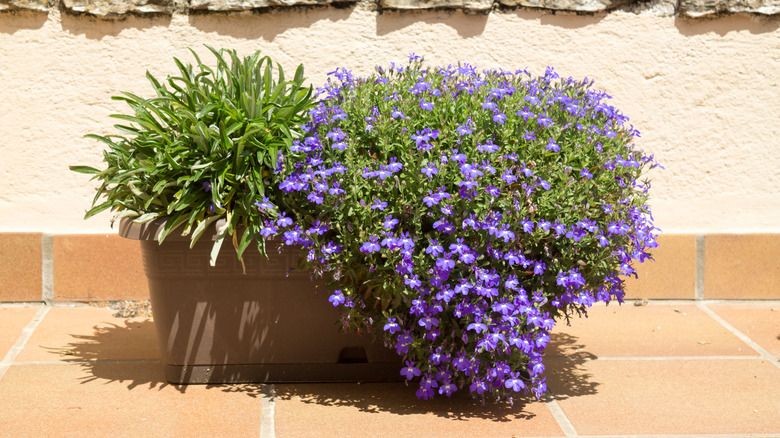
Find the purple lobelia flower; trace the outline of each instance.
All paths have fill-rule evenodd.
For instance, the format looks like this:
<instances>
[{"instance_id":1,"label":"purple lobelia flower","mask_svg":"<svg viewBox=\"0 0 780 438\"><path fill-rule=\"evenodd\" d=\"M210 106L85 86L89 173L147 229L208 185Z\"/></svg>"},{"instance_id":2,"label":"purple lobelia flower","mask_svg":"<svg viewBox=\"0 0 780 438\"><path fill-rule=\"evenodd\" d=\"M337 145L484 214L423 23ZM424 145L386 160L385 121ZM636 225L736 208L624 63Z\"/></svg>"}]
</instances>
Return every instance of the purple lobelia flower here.
<instances>
[{"instance_id":1,"label":"purple lobelia flower","mask_svg":"<svg viewBox=\"0 0 780 438\"><path fill-rule=\"evenodd\" d=\"M390 215L386 216L383 222L383 228L389 230L395 227L395 226L400 222L396 219L392 217L394 216Z\"/></svg>"},{"instance_id":2,"label":"purple lobelia flower","mask_svg":"<svg viewBox=\"0 0 780 438\"><path fill-rule=\"evenodd\" d=\"M444 251L443 247L439 244L437 240L433 239L430 244L426 249L426 254L430 254L434 256L436 256L443 253Z\"/></svg>"},{"instance_id":3,"label":"purple lobelia flower","mask_svg":"<svg viewBox=\"0 0 780 438\"><path fill-rule=\"evenodd\" d=\"M329 297L329 301L334 305L332 306L338 306L345 303L345 298L341 290L335 290L333 294Z\"/></svg>"},{"instance_id":4,"label":"purple lobelia flower","mask_svg":"<svg viewBox=\"0 0 780 438\"><path fill-rule=\"evenodd\" d=\"M434 166L430 163L429 162L426 166L421 169L421 173L425 175L429 178L432 178L434 174L435 175L439 173L439 172L438 168Z\"/></svg>"},{"instance_id":5,"label":"purple lobelia flower","mask_svg":"<svg viewBox=\"0 0 780 438\"><path fill-rule=\"evenodd\" d=\"M363 243L359 251L369 254L380 251L381 247L378 241L378 237L374 236L370 236L369 241Z\"/></svg>"},{"instance_id":6,"label":"purple lobelia flower","mask_svg":"<svg viewBox=\"0 0 780 438\"><path fill-rule=\"evenodd\" d=\"M401 330L400 325L396 322L396 318L388 318L387 322L384 326L383 330L388 333L393 334Z\"/></svg>"},{"instance_id":7,"label":"purple lobelia flower","mask_svg":"<svg viewBox=\"0 0 780 438\"><path fill-rule=\"evenodd\" d=\"M457 128L456 127L456 131L459 135L463 136L471 134L473 132L469 125L469 123L465 123L463 124L459 124Z\"/></svg>"},{"instance_id":8,"label":"purple lobelia flower","mask_svg":"<svg viewBox=\"0 0 780 438\"><path fill-rule=\"evenodd\" d=\"M388 203L383 201L379 199L375 199L373 204L371 205L371 209L383 210L387 207Z\"/></svg>"},{"instance_id":9,"label":"purple lobelia flower","mask_svg":"<svg viewBox=\"0 0 780 438\"><path fill-rule=\"evenodd\" d=\"M293 222L291 218L287 217L285 212L281 212L280 216L279 217L276 222L276 224L280 227L287 227L292 226Z\"/></svg>"},{"instance_id":10,"label":"purple lobelia flower","mask_svg":"<svg viewBox=\"0 0 780 438\"><path fill-rule=\"evenodd\" d=\"M406 377L407 380L411 380L415 377L421 376L421 372L418 367L416 367L414 361L406 361L406 367L402 368L401 375Z\"/></svg>"},{"instance_id":11,"label":"purple lobelia flower","mask_svg":"<svg viewBox=\"0 0 780 438\"><path fill-rule=\"evenodd\" d=\"M624 116L606 103L607 96L582 81L559 77L551 69L535 79L526 71L482 71L469 64L427 69L418 58L409 64L377 69L375 76L364 79L340 69L322 89L322 99L312 111L303 136L290 147L296 159L283 158L279 190L303 211L290 216L329 225L323 230L313 224L297 238L309 248L306 260L349 293L338 307L345 325L378 332L408 361L400 375L419 382L418 397L425 399L467 389L490 400L522 392L538 396L545 388L543 354L555 322L549 314L584 309L599 300L623 299L621 275L633 272L632 262L647 259L657 234L643 202L648 186L637 179L641 167L653 166L652 160L633 148L635 134ZM264 217L263 232L271 236L298 230ZM257 214L274 218L278 207ZM339 142L350 145L340 152Z\"/></svg>"},{"instance_id":12,"label":"purple lobelia flower","mask_svg":"<svg viewBox=\"0 0 780 438\"><path fill-rule=\"evenodd\" d=\"M488 153L490 154L498 152L499 148L498 146L490 142L486 142L485 144L478 144L477 149L479 151L483 153Z\"/></svg>"}]
</instances>

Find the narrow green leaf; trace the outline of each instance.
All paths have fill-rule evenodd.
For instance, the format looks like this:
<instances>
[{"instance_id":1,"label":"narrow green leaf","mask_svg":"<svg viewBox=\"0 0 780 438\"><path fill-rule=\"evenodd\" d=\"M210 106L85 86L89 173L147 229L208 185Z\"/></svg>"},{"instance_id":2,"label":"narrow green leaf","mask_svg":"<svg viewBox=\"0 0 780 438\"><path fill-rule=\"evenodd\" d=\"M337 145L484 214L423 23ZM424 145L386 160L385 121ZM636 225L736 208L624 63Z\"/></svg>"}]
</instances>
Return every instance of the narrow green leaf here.
<instances>
[{"instance_id":1,"label":"narrow green leaf","mask_svg":"<svg viewBox=\"0 0 780 438\"><path fill-rule=\"evenodd\" d=\"M88 134L83 137L94 139L102 142L106 144L113 149L118 147L118 146L115 142L111 141L109 136L103 136L92 134ZM125 140L125 138L120 136L114 136L124 140Z\"/></svg>"},{"instance_id":2,"label":"narrow green leaf","mask_svg":"<svg viewBox=\"0 0 780 438\"><path fill-rule=\"evenodd\" d=\"M264 257L268 258L268 256L266 250L266 242L264 238L258 236L257 241L257 246L258 250Z\"/></svg>"},{"instance_id":3,"label":"narrow green leaf","mask_svg":"<svg viewBox=\"0 0 780 438\"><path fill-rule=\"evenodd\" d=\"M158 237L158 242L161 244L168 235L175 230L180 227L185 223L187 219L186 215L180 213L176 213L167 221L163 228Z\"/></svg>"},{"instance_id":4,"label":"narrow green leaf","mask_svg":"<svg viewBox=\"0 0 780 438\"><path fill-rule=\"evenodd\" d=\"M240 260L244 252L249 245L252 241L255 235L254 230L247 228L242 235L239 245L237 249L237 255Z\"/></svg>"},{"instance_id":5,"label":"narrow green leaf","mask_svg":"<svg viewBox=\"0 0 780 438\"><path fill-rule=\"evenodd\" d=\"M84 174L98 174L102 172L98 169L88 166L80 166L76 165L78 166L69 166L69 169L72 171Z\"/></svg>"},{"instance_id":6,"label":"narrow green leaf","mask_svg":"<svg viewBox=\"0 0 780 438\"><path fill-rule=\"evenodd\" d=\"M278 82L280 83L284 83L285 81L285 77L283 69L281 65L277 61L276 66L277 64L278 76Z\"/></svg>"},{"instance_id":7,"label":"narrow green leaf","mask_svg":"<svg viewBox=\"0 0 780 438\"><path fill-rule=\"evenodd\" d=\"M137 218L134 222L139 223L143 223L148 222L157 218L160 217L160 213L145 213Z\"/></svg>"},{"instance_id":8,"label":"narrow green leaf","mask_svg":"<svg viewBox=\"0 0 780 438\"><path fill-rule=\"evenodd\" d=\"M169 185L170 184L168 181L164 180L159 180L153 187L152 192L157 194L163 191L165 187Z\"/></svg>"},{"instance_id":9,"label":"narrow green leaf","mask_svg":"<svg viewBox=\"0 0 780 438\"><path fill-rule=\"evenodd\" d=\"M194 229L191 239L190 248L194 247L195 243L200 239L203 234L213 222L223 217L223 215L213 215L215 216L210 216L199 222L198 226Z\"/></svg>"},{"instance_id":10,"label":"narrow green leaf","mask_svg":"<svg viewBox=\"0 0 780 438\"><path fill-rule=\"evenodd\" d=\"M114 203L110 200L107 201L94 207L87 211L83 219L87 219L109 208L113 207Z\"/></svg>"},{"instance_id":11,"label":"narrow green leaf","mask_svg":"<svg viewBox=\"0 0 780 438\"><path fill-rule=\"evenodd\" d=\"M122 125L115 124L114 128L121 132L123 132L132 136L139 136L142 132L138 129L130 126Z\"/></svg>"},{"instance_id":12,"label":"narrow green leaf","mask_svg":"<svg viewBox=\"0 0 780 438\"><path fill-rule=\"evenodd\" d=\"M264 73L263 79L264 81L264 95L269 95L271 91L272 81L273 80L272 73L272 63L268 59ZM263 58L266 59L268 58Z\"/></svg>"},{"instance_id":13,"label":"narrow green leaf","mask_svg":"<svg viewBox=\"0 0 780 438\"><path fill-rule=\"evenodd\" d=\"M120 212L114 216L111 220L112 226L115 221L125 217L129 217L130 218L139 216L139 213L131 210L126 210L121 212Z\"/></svg>"},{"instance_id":14,"label":"narrow green leaf","mask_svg":"<svg viewBox=\"0 0 780 438\"><path fill-rule=\"evenodd\" d=\"M300 64L297 68L294 77L293 81L296 83L302 83L304 79L303 74L304 76L304 69L303 64Z\"/></svg>"},{"instance_id":15,"label":"narrow green leaf","mask_svg":"<svg viewBox=\"0 0 780 438\"><path fill-rule=\"evenodd\" d=\"M195 114L195 118L199 120L202 119L207 114L211 112L220 105L213 103L211 104L207 105L201 109L196 113Z\"/></svg>"},{"instance_id":16,"label":"narrow green leaf","mask_svg":"<svg viewBox=\"0 0 780 438\"><path fill-rule=\"evenodd\" d=\"M229 227L229 220L217 229L217 235L214 244L211 249L209 262L210 266L214 267L219 254L220 250Z\"/></svg>"}]
</instances>

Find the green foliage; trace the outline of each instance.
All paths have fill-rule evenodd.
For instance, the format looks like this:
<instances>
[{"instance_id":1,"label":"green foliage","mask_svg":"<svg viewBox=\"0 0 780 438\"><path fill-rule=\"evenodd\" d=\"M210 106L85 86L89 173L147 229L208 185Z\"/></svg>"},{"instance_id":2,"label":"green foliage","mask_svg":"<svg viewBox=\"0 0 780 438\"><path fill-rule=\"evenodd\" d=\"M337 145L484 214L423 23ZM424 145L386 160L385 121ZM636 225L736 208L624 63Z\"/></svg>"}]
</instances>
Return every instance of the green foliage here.
<instances>
[{"instance_id":1,"label":"green foliage","mask_svg":"<svg viewBox=\"0 0 780 438\"><path fill-rule=\"evenodd\" d=\"M561 77L551 68L537 78L524 71L480 71L469 65L428 68L413 56L408 67L396 64L365 78L340 68L333 72L333 79L320 90L324 96L312 112L306 138L292 147L305 154L283 169L286 179L280 186L300 197L289 211L299 222L277 227L267 221L267 231L281 233L286 244L300 244L309 249L305 264L329 281L331 303L342 311L342 323L353 330L377 333L404 358L406 379L421 378L417 396L426 399L466 388L479 397L501 397L524 391L540 397L546 388L542 359L556 320L579 314L598 301L623 300L623 277L636 274L632 264L648 259L658 237L647 202L650 184L641 177L658 163L633 144L639 133L628 122L628 118L607 103L609 95L592 87L592 81Z\"/></svg>"},{"instance_id":2,"label":"green foliage","mask_svg":"<svg viewBox=\"0 0 780 438\"><path fill-rule=\"evenodd\" d=\"M86 219L108 208L117 213L114 219L134 216L139 223L163 217L169 218L160 237L160 243L170 233L183 226L183 235L190 235L193 246L208 227L218 219L225 218L228 226L220 231L214 249L219 248L225 236L232 236L240 256L258 234L261 218L254 204L266 197L277 200L279 193L273 180L279 156L287 155L292 142L302 135L300 128L312 103L312 87L303 87L303 65L298 67L292 80L286 80L282 67L258 52L242 59L232 50L216 50L207 46L216 59L216 68L204 64L192 49L197 65L184 64L174 57L179 73L161 83L147 72L147 76L157 95L148 99L126 92L113 98L127 103L132 113L111 116L127 123L114 125L121 135L86 135L108 145L104 153L105 169L96 169L85 166L70 166L73 171L90 174L101 183ZM264 252L263 239L257 239L258 248ZM239 240L235 232L240 228L245 230Z\"/></svg>"}]
</instances>

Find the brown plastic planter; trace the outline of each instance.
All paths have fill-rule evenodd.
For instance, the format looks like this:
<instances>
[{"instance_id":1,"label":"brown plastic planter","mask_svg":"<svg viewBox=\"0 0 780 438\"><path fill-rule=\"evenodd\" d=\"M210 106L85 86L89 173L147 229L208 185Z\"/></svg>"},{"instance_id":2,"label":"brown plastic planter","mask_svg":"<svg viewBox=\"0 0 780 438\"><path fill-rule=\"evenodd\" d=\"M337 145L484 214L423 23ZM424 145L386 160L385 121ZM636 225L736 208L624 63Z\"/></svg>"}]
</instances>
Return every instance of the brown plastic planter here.
<instances>
[{"instance_id":1,"label":"brown plastic planter","mask_svg":"<svg viewBox=\"0 0 780 438\"><path fill-rule=\"evenodd\" d=\"M188 237L169 235L160 246L156 238L164 223L160 220L138 225L125 217L120 224L120 236L141 241L144 267L148 280L154 318L167 381L174 383L324 382L400 380L401 361L395 352L366 336L341 333L337 324L338 312L328 301L328 290L311 281L309 273L296 269L298 252L285 247L280 254L272 243L267 246L269 259L250 249L242 256L247 269L245 275L230 241L223 245L215 267L209 267L209 255L213 241L206 235L190 250Z\"/></svg>"}]
</instances>

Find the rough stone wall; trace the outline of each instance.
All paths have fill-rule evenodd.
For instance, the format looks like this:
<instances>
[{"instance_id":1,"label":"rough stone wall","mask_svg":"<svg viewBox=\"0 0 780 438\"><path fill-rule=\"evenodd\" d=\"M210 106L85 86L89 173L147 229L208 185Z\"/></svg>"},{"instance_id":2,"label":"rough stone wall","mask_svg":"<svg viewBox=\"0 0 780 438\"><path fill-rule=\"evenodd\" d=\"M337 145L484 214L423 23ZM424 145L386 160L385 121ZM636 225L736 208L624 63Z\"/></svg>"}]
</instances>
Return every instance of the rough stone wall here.
<instances>
[{"instance_id":1,"label":"rough stone wall","mask_svg":"<svg viewBox=\"0 0 780 438\"><path fill-rule=\"evenodd\" d=\"M632 3L639 3L635 0L498 0L502 6L508 6L513 7L518 6L539 8L562 11L587 12L598 12L611 10L624 5Z\"/></svg>"},{"instance_id":2,"label":"rough stone wall","mask_svg":"<svg viewBox=\"0 0 780 438\"><path fill-rule=\"evenodd\" d=\"M356 0L190 0L186 5L190 11L199 12L207 11L212 12L234 12L255 10L259 10L276 7L307 6L338 4L351 4L356 3Z\"/></svg>"},{"instance_id":3,"label":"rough stone wall","mask_svg":"<svg viewBox=\"0 0 780 438\"><path fill-rule=\"evenodd\" d=\"M46 0L0 0L0 12L7 11L29 10L34 11L41 11L46 12L51 5Z\"/></svg>"},{"instance_id":4,"label":"rough stone wall","mask_svg":"<svg viewBox=\"0 0 780 438\"><path fill-rule=\"evenodd\" d=\"M659 15L676 15L691 18L709 17L724 14L751 14L765 16L780 16L780 0L653 0L649 1L643 0L363 0L385 10L457 9L475 13L488 12L494 7L513 8L536 8L548 10L581 13L600 13L618 9L647 12ZM43 12L53 8L76 14L83 13L106 19L121 19L130 14L139 15L161 14L170 16L176 9L186 13L260 11L272 8L325 5L348 5L358 3L358 0L0 0L0 12L25 10ZM660 4L664 7L649 7Z\"/></svg>"},{"instance_id":5,"label":"rough stone wall","mask_svg":"<svg viewBox=\"0 0 780 438\"><path fill-rule=\"evenodd\" d=\"M172 14L174 4L173 0L121 0L117 1L113 0L61 0L62 8L67 11L75 13L85 13L99 17L110 18L120 18L128 14L136 14L140 15L149 14Z\"/></svg>"},{"instance_id":6,"label":"rough stone wall","mask_svg":"<svg viewBox=\"0 0 780 438\"><path fill-rule=\"evenodd\" d=\"M770 16L780 14L780 1L776 0L680 0L678 8L681 14L693 18L710 16L725 13L746 13L766 15Z\"/></svg>"}]
</instances>

